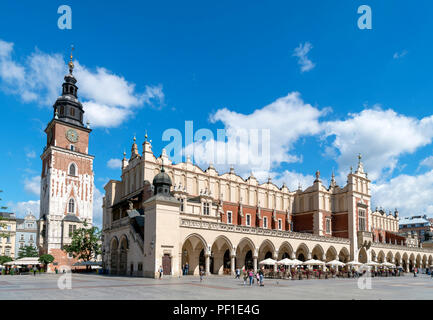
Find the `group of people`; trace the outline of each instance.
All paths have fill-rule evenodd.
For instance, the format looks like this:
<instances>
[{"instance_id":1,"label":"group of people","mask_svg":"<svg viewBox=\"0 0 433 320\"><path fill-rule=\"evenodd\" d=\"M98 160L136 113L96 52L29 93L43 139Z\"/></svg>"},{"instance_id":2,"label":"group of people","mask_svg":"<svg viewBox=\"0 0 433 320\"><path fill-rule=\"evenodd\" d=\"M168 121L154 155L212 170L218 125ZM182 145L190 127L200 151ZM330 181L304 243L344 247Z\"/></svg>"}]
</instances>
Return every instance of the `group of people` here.
<instances>
[{"instance_id":1,"label":"group of people","mask_svg":"<svg viewBox=\"0 0 433 320\"><path fill-rule=\"evenodd\" d=\"M264 274L263 267L259 269L255 274L252 268L248 269L248 271L245 267L242 269L243 285L247 285L247 281L249 280L249 285L252 286L252 284L253 286L255 279L258 286L264 286L263 280L264 278ZM240 268L236 269L236 279L240 279L241 272Z\"/></svg>"},{"instance_id":2,"label":"group of people","mask_svg":"<svg viewBox=\"0 0 433 320\"><path fill-rule=\"evenodd\" d=\"M187 263L183 265L182 266L182 275L188 275L189 271L189 264Z\"/></svg>"}]
</instances>

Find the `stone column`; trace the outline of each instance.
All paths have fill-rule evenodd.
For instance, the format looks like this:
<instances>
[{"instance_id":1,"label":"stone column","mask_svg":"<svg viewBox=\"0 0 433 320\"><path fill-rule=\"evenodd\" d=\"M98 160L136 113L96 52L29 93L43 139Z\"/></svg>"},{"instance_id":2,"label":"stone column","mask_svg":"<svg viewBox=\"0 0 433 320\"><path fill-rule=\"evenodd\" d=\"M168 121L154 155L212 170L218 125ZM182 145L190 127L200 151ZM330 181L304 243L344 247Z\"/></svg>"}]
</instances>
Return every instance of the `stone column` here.
<instances>
[{"instance_id":1,"label":"stone column","mask_svg":"<svg viewBox=\"0 0 433 320\"><path fill-rule=\"evenodd\" d=\"M210 274L210 256L211 255L207 254L205 256L205 274L208 275Z\"/></svg>"},{"instance_id":2,"label":"stone column","mask_svg":"<svg viewBox=\"0 0 433 320\"><path fill-rule=\"evenodd\" d=\"M273 255L273 259L277 261L278 259L278 251L275 251ZM274 272L277 272L277 267L278 267L276 263L274 266Z\"/></svg>"},{"instance_id":3,"label":"stone column","mask_svg":"<svg viewBox=\"0 0 433 320\"><path fill-rule=\"evenodd\" d=\"M235 255L231 255L231 274L234 275L235 275Z\"/></svg>"},{"instance_id":4,"label":"stone column","mask_svg":"<svg viewBox=\"0 0 433 320\"><path fill-rule=\"evenodd\" d=\"M254 256L253 259L253 264L254 272L257 272L257 261L258 257L256 256Z\"/></svg>"}]
</instances>

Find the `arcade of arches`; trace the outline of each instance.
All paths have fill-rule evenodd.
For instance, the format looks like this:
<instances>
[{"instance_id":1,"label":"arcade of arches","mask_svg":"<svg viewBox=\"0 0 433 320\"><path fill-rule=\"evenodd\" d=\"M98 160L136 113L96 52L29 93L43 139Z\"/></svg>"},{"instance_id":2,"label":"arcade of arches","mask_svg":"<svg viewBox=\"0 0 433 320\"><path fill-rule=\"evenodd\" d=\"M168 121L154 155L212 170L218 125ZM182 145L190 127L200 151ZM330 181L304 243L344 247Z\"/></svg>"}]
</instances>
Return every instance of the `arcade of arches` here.
<instances>
[{"instance_id":1,"label":"arcade of arches","mask_svg":"<svg viewBox=\"0 0 433 320\"><path fill-rule=\"evenodd\" d=\"M256 245L250 238L246 237L242 238L239 242L234 244L226 237L222 235L217 237L213 243L208 243L198 234L191 234L184 241L182 247L182 266L188 263L188 274L193 275L198 275L201 268L209 274L233 274L236 268L249 268L257 270L259 261L269 258L276 260L280 260L285 258L302 260L315 259L327 262L336 259L346 263L351 260L348 246L344 246L326 243L320 244L313 244L305 242L301 242L296 245L292 244L290 240L286 240L277 246L271 241L267 239ZM407 271L411 271L413 267L425 268L433 264L433 254L411 254L396 252L373 249L370 249L371 256L371 260L381 263L387 261L403 267ZM369 261L367 251L362 247L358 254L358 261L364 263Z\"/></svg>"}]
</instances>

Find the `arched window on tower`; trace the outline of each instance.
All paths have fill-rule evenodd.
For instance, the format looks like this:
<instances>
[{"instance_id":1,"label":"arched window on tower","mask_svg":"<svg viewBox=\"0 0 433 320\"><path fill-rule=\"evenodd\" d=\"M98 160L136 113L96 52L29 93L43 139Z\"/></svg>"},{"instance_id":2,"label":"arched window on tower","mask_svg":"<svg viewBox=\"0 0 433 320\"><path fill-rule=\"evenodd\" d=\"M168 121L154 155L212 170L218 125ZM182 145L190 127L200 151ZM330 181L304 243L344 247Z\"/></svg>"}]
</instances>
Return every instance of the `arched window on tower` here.
<instances>
[{"instance_id":1,"label":"arched window on tower","mask_svg":"<svg viewBox=\"0 0 433 320\"><path fill-rule=\"evenodd\" d=\"M69 170L69 175L74 176L76 176L76 167L74 163L72 163L71 165L70 163Z\"/></svg>"},{"instance_id":2,"label":"arched window on tower","mask_svg":"<svg viewBox=\"0 0 433 320\"><path fill-rule=\"evenodd\" d=\"M75 213L75 202L73 198L72 197L69 201L68 206L68 213Z\"/></svg>"}]
</instances>

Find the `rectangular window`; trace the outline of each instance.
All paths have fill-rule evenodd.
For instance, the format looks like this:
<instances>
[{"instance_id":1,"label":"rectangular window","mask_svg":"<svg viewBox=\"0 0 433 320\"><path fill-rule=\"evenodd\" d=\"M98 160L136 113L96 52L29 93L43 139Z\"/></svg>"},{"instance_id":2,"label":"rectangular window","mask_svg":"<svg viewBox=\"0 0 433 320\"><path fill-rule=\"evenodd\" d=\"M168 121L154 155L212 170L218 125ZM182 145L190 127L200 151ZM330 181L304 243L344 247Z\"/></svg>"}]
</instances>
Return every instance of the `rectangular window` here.
<instances>
[{"instance_id":1,"label":"rectangular window","mask_svg":"<svg viewBox=\"0 0 433 320\"><path fill-rule=\"evenodd\" d=\"M330 218L326 218L326 233L329 234L331 233L331 220Z\"/></svg>"},{"instance_id":2,"label":"rectangular window","mask_svg":"<svg viewBox=\"0 0 433 320\"><path fill-rule=\"evenodd\" d=\"M251 216L252 215L248 214L246 216L246 225L249 226L251 225Z\"/></svg>"},{"instance_id":3,"label":"rectangular window","mask_svg":"<svg viewBox=\"0 0 433 320\"><path fill-rule=\"evenodd\" d=\"M361 231L366 231L366 211L363 209L358 209L358 230Z\"/></svg>"},{"instance_id":4,"label":"rectangular window","mask_svg":"<svg viewBox=\"0 0 433 320\"><path fill-rule=\"evenodd\" d=\"M232 213L233 212L229 211L227 213L227 222L228 224L232 224Z\"/></svg>"},{"instance_id":5,"label":"rectangular window","mask_svg":"<svg viewBox=\"0 0 433 320\"><path fill-rule=\"evenodd\" d=\"M268 228L268 219L269 218L265 217L263 219L263 228Z\"/></svg>"},{"instance_id":6,"label":"rectangular window","mask_svg":"<svg viewBox=\"0 0 433 320\"><path fill-rule=\"evenodd\" d=\"M209 203L204 203L203 206L203 214L205 215L209 215L210 212L209 207Z\"/></svg>"},{"instance_id":7,"label":"rectangular window","mask_svg":"<svg viewBox=\"0 0 433 320\"><path fill-rule=\"evenodd\" d=\"M278 219L278 230L282 230L282 220L280 219Z\"/></svg>"}]
</instances>

